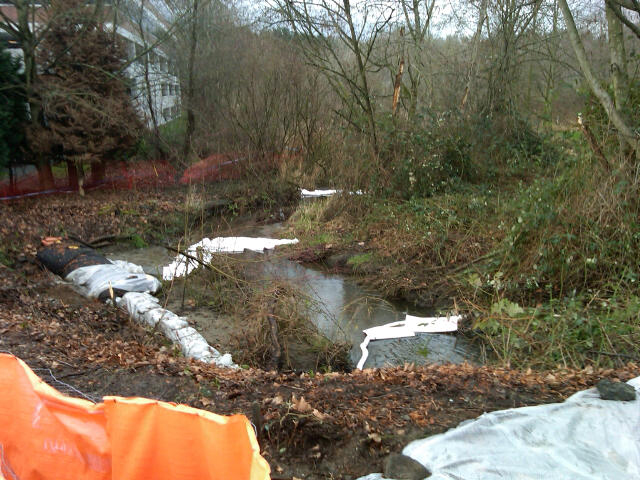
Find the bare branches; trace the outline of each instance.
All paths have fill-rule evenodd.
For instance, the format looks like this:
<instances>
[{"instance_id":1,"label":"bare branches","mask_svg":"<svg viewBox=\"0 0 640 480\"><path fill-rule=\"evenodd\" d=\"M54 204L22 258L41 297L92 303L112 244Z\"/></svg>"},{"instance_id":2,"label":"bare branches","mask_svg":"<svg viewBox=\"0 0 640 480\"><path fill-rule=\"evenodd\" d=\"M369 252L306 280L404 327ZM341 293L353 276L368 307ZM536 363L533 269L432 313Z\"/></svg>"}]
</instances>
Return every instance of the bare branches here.
<instances>
[{"instance_id":1,"label":"bare branches","mask_svg":"<svg viewBox=\"0 0 640 480\"><path fill-rule=\"evenodd\" d=\"M618 18L622 23L626 26L640 39L640 25L635 24L627 15L625 15L620 7L623 7L629 10L635 11L636 13L640 14L640 1L636 0L605 0L607 6Z\"/></svg>"},{"instance_id":2,"label":"bare branches","mask_svg":"<svg viewBox=\"0 0 640 480\"><path fill-rule=\"evenodd\" d=\"M561 9L572 45L577 59L587 82L590 88L601 104L609 118L620 133L636 152L636 155L640 154L640 138L638 134L634 132L615 105L609 94L601 85L599 81L595 76L576 26L572 13L567 3L567 0L559 0L560 9Z\"/></svg>"},{"instance_id":3,"label":"bare branches","mask_svg":"<svg viewBox=\"0 0 640 480\"><path fill-rule=\"evenodd\" d=\"M335 92L342 101L345 111L341 116L359 125L359 129L365 132L369 138L369 142L374 153L379 150L377 127L375 119L375 105L368 75L376 68L371 59L380 34L388 28L392 17L393 9L359 3L358 19L355 15L350 0L274 0L274 6L281 17L303 43L303 52L308 63L318 69L328 80ZM357 111L350 110L356 105ZM362 117L363 124L357 120Z\"/></svg>"}]
</instances>

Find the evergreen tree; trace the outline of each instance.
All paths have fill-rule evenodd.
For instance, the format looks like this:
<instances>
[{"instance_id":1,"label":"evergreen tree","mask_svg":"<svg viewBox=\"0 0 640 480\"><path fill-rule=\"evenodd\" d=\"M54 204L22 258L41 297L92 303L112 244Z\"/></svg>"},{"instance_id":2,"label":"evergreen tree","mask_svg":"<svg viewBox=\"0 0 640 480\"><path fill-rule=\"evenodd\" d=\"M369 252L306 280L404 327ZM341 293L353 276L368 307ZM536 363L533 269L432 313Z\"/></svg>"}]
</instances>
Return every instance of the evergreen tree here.
<instances>
[{"instance_id":1,"label":"evergreen tree","mask_svg":"<svg viewBox=\"0 0 640 480\"><path fill-rule=\"evenodd\" d=\"M89 6L82 0L53 0L49 10L50 16L49 31L42 44L39 54L39 63L42 69L38 87L42 101L44 124L31 131L31 147L42 153L62 157L72 166L90 163L96 171L103 172L105 163L120 157L136 143L141 128L141 124L127 90L127 80L124 75L126 59L124 48L116 36L106 31L98 10Z\"/></svg>"}]
</instances>

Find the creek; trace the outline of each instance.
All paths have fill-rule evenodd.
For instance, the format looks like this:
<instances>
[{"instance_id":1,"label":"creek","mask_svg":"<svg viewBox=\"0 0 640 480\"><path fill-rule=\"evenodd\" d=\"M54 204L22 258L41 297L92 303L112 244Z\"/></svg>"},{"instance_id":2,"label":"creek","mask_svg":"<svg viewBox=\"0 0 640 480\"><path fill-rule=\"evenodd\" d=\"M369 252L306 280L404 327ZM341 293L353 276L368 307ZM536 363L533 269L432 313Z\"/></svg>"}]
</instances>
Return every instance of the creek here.
<instances>
[{"instance_id":1,"label":"creek","mask_svg":"<svg viewBox=\"0 0 640 480\"><path fill-rule=\"evenodd\" d=\"M420 310L403 303L387 301L375 292L360 285L351 277L330 271L322 265L303 265L288 259L286 254L277 249L263 254L249 253L235 254L246 261L252 277L265 282L276 280L287 281L304 292L315 303L311 313L311 319L319 330L332 340L346 342L353 346L350 351L351 362L355 365L361 357L360 343L364 340L364 329L404 319L405 315L430 316L436 312ZM418 364L443 363L479 362L480 356L478 348L463 336L455 334L418 334L414 337L375 341L368 344L369 355L364 368L404 364L405 362ZM145 272L162 278L162 266L168 265L175 256L162 247L155 246L136 249L118 245L109 248L104 252L108 258L115 260L125 260L142 266ZM232 326L227 319L221 320L215 312L206 307L199 307L180 312L180 303L174 300L167 307L190 318L210 344L223 344ZM223 235L278 238L284 225L276 223L267 225L252 225L236 226ZM214 237L222 234L216 233L207 236Z\"/></svg>"}]
</instances>

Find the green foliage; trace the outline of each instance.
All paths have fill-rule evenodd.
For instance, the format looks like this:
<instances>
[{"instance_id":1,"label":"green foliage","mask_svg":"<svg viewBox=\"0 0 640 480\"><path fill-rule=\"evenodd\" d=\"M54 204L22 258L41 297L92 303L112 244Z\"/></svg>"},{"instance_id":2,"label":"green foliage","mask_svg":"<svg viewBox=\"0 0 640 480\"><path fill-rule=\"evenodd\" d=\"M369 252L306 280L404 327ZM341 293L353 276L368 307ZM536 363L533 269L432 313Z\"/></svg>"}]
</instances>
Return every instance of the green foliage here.
<instances>
[{"instance_id":1,"label":"green foliage","mask_svg":"<svg viewBox=\"0 0 640 480\"><path fill-rule=\"evenodd\" d=\"M490 312L484 313L474 326L483 336L499 359L513 366L528 366L551 368L560 365L581 368L586 363L595 363L605 366L612 366L621 358L637 358L640 353L640 333L637 327L637 320L640 313L640 298L635 295L624 297L617 296L605 299L593 294L554 299L536 306L523 308L505 299L495 302Z\"/></svg>"},{"instance_id":2,"label":"green foliage","mask_svg":"<svg viewBox=\"0 0 640 480\"><path fill-rule=\"evenodd\" d=\"M145 241L139 234L135 233L131 235L130 240L131 243L134 248L138 248L138 249L147 247L148 245Z\"/></svg>"},{"instance_id":3,"label":"green foliage","mask_svg":"<svg viewBox=\"0 0 640 480\"><path fill-rule=\"evenodd\" d=\"M407 199L413 197L428 197L438 194L460 190L469 184L499 184L519 178L526 178L555 162L559 155L559 150L546 137L535 132L527 122L515 117L494 119L485 117L464 118L447 112L441 118L423 121L421 125L402 126L394 123L386 127L387 149L381 154L393 168L392 194Z\"/></svg>"},{"instance_id":4,"label":"green foliage","mask_svg":"<svg viewBox=\"0 0 640 480\"><path fill-rule=\"evenodd\" d=\"M622 284L627 288L637 288L636 278L639 272L636 260L640 254L640 197L632 179L621 172L616 176L601 175L595 166L585 161L568 161L556 176L535 181L516 198L512 205L510 222L504 224L507 234L504 244L507 276L513 287L520 289L524 287L535 293L541 286L550 285L556 296L561 296L573 290L597 289L618 290Z\"/></svg>"},{"instance_id":5,"label":"green foliage","mask_svg":"<svg viewBox=\"0 0 640 480\"><path fill-rule=\"evenodd\" d=\"M373 258L373 254L370 252L364 253L355 255L349 258L347 262L350 265L356 270L366 263L371 262Z\"/></svg>"},{"instance_id":6,"label":"green foliage","mask_svg":"<svg viewBox=\"0 0 640 480\"><path fill-rule=\"evenodd\" d=\"M610 364L620 355L638 357L639 272L637 259L640 255L640 197L633 170L622 169L611 174L600 171L599 164L588 158L569 158L560 165L556 175L540 178L523 188L503 209L500 227L506 234L494 257L480 265L473 278L467 273L463 281L476 306L481 305L482 315L476 326L499 359L510 364L550 367L559 363L579 367L591 362Z\"/></svg>"},{"instance_id":7,"label":"green foliage","mask_svg":"<svg viewBox=\"0 0 640 480\"><path fill-rule=\"evenodd\" d=\"M619 153L619 141L615 130L605 110L600 102L588 86L584 85L578 90L585 104L581 113L584 122L592 131L600 143L606 154L611 155ZM638 129L640 126L640 110L637 105L640 105L640 80L632 77L628 79L630 83L627 90L628 98L627 103L620 108L622 114L627 120L632 128ZM613 85L609 84L603 86L608 92L611 98L614 98Z\"/></svg>"},{"instance_id":8,"label":"green foliage","mask_svg":"<svg viewBox=\"0 0 640 480\"><path fill-rule=\"evenodd\" d=\"M20 73L20 62L10 56L8 52L0 49L0 166L4 167L14 160L18 160L21 156L21 147L24 141L24 129L27 118L26 102L22 87L23 79Z\"/></svg>"},{"instance_id":9,"label":"green foliage","mask_svg":"<svg viewBox=\"0 0 640 480\"><path fill-rule=\"evenodd\" d=\"M143 160L154 159L164 155L175 160L180 156L179 151L181 151L183 145L186 127L186 121L184 117L179 117L168 122L158 127L158 137L151 131L147 130L138 139L134 149L134 153L136 157Z\"/></svg>"},{"instance_id":10,"label":"green foliage","mask_svg":"<svg viewBox=\"0 0 640 480\"><path fill-rule=\"evenodd\" d=\"M470 153L470 144L459 129L451 130L443 125L434 124L426 128L417 128L411 127L404 129L393 124L388 126L386 149L382 154L393 167L393 175L391 188L394 195L407 199L414 196L427 197L454 189L459 182L470 179L474 173Z\"/></svg>"}]
</instances>

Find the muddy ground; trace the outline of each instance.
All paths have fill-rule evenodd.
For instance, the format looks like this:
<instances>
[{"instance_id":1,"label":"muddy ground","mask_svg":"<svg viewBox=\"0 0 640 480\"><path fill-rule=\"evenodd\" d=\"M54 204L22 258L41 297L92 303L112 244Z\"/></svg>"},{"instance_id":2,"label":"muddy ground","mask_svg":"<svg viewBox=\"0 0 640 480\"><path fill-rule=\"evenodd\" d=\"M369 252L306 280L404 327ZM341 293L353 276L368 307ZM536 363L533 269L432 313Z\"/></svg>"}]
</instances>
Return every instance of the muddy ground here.
<instances>
[{"instance_id":1,"label":"muddy ground","mask_svg":"<svg viewBox=\"0 0 640 480\"><path fill-rule=\"evenodd\" d=\"M463 421L497 409L560 401L575 392L594 385L600 378L611 377L626 380L640 374L639 366L628 364L614 371L566 371L523 372L488 366L454 365L416 367L410 366L349 373L281 373L247 369L234 372L183 359L160 334L146 331L130 321L124 312L95 301L83 299L36 263L34 255L43 236L64 234L92 240L107 235L175 238L177 228L166 219L179 217L184 190L157 192L94 192L86 198L58 195L0 204L0 262L0 350L17 355L53 386L66 393L99 401L104 395L141 396L185 404L223 414L244 413L257 427L262 453L272 467L272 478L349 479L380 470L387 454L399 451L411 440L445 431Z\"/></svg>"}]
</instances>

